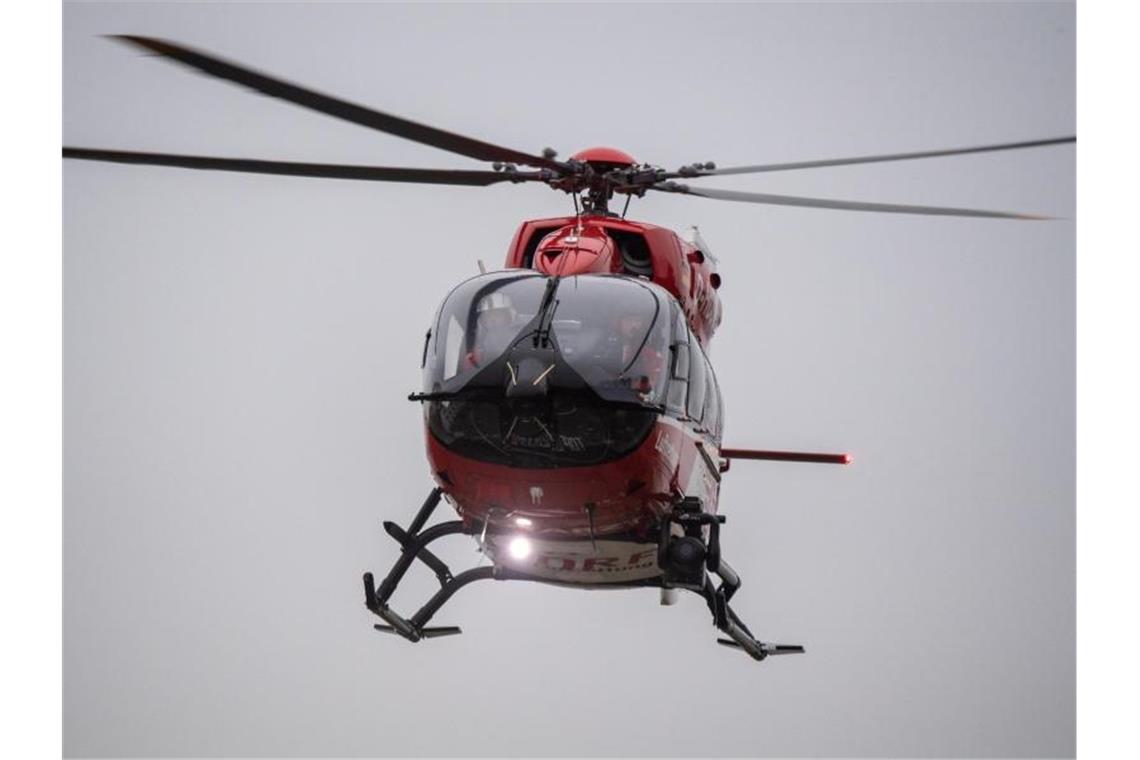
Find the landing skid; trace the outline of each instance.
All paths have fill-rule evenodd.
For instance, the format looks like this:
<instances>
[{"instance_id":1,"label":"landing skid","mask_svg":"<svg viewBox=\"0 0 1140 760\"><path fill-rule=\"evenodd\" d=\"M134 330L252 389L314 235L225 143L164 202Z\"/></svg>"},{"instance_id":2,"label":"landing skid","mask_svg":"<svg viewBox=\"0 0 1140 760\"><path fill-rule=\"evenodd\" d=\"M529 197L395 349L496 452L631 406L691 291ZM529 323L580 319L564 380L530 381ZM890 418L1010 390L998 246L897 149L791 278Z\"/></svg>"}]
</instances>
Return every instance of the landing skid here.
<instances>
[{"instance_id":1,"label":"landing skid","mask_svg":"<svg viewBox=\"0 0 1140 760\"><path fill-rule=\"evenodd\" d=\"M385 531L402 546L402 553L378 587L371 572L364 573L365 606L385 623L373 625L376 630L401 636L412 642L462 633L458 626L427 626L432 617L460 588L479 580L523 580L550 583L549 579L537 577L500 565L473 568L455 575L445 563L426 547L437 539L458 534L474 536L478 529L469 529L458 519L423 528L441 500L441 489L435 488L430 493L406 531L391 521L383 523ZM699 594L704 598L712 614L714 625L729 638L719 638L717 643L742 650L759 662L771 655L803 653L803 646L770 644L758 641L727 603L741 584L739 576L720 556L719 527L725 518L701 512L700 501L685 499L662 524L658 560L663 572L661 576L630 583L607 584L608 587L642 587L683 588ZM439 590L414 614L406 619L388 606L388 601L415 560L420 560L434 572L440 584ZM679 524L685 533L684 537L671 536L671 524ZM711 574L718 576L722 582L716 587ZM705 526L710 529L707 541L702 537Z\"/></svg>"},{"instance_id":2,"label":"landing skid","mask_svg":"<svg viewBox=\"0 0 1140 760\"><path fill-rule=\"evenodd\" d=\"M678 504L660 529L658 562L663 569L662 586L684 588L701 594L710 609L715 626L729 637L716 640L722 645L743 650L758 662L771 655L805 653L805 648L799 645L772 644L759 641L730 607L728 601L741 586L740 575L721 557L719 531L726 517L703 512L700 500L686 497ZM672 536L671 527L675 524L681 526L685 536ZM720 586L714 584L712 573L721 579ZM707 541L704 536L706 526L708 530Z\"/></svg>"}]
</instances>

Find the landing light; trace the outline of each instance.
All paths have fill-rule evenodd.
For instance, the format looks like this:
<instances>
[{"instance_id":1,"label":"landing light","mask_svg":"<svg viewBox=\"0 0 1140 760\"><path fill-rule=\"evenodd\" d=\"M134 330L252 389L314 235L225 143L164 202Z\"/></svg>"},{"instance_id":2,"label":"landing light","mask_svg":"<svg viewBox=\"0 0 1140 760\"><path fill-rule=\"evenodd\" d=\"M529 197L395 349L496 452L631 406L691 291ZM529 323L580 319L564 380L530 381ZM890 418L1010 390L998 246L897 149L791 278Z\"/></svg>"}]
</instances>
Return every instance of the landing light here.
<instances>
[{"instance_id":1,"label":"landing light","mask_svg":"<svg viewBox=\"0 0 1140 760\"><path fill-rule=\"evenodd\" d=\"M530 527L533 525L533 521L531 519L524 517L518 517L515 521L517 526L522 527Z\"/></svg>"},{"instance_id":2,"label":"landing light","mask_svg":"<svg viewBox=\"0 0 1140 760\"><path fill-rule=\"evenodd\" d=\"M531 541L523 536L519 536L512 539L509 545L508 550L512 558L516 560L524 560L531 552Z\"/></svg>"}]
</instances>

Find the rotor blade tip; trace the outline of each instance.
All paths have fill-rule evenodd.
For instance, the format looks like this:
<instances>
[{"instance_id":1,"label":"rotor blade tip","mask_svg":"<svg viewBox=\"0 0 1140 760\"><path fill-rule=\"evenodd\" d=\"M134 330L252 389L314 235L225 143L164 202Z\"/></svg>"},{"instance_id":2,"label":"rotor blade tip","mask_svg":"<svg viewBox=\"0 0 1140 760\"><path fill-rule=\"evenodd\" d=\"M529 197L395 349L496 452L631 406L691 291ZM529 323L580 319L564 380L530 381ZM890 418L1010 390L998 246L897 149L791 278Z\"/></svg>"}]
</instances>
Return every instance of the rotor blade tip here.
<instances>
[{"instance_id":1,"label":"rotor blade tip","mask_svg":"<svg viewBox=\"0 0 1140 760\"><path fill-rule=\"evenodd\" d=\"M173 47L168 43L161 39L137 35L125 34L110 34L103 37L134 47L144 49L159 53L163 53Z\"/></svg>"}]
</instances>

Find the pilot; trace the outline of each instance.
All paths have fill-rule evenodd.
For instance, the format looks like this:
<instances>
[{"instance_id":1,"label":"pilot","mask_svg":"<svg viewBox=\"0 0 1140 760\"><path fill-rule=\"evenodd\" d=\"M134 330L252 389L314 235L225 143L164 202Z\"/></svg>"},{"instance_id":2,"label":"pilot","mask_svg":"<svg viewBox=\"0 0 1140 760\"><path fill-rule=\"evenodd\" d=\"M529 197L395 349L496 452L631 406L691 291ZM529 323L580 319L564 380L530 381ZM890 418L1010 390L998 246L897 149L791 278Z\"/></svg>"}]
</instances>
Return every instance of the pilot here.
<instances>
[{"instance_id":1,"label":"pilot","mask_svg":"<svg viewBox=\"0 0 1140 760\"><path fill-rule=\"evenodd\" d=\"M476 367L500 355L508 346L515 333L513 326L516 320L517 313L509 297L505 294L496 292L488 295L481 299L476 306L476 328L473 344L465 355L464 362L467 368Z\"/></svg>"},{"instance_id":2,"label":"pilot","mask_svg":"<svg viewBox=\"0 0 1140 760\"><path fill-rule=\"evenodd\" d=\"M659 379L665 366L664 356L645 341L650 319L644 314L624 314L618 320L618 332L622 346L622 368L630 367L624 374L630 380L632 389L643 395L652 394L655 382Z\"/></svg>"},{"instance_id":3,"label":"pilot","mask_svg":"<svg viewBox=\"0 0 1140 760\"><path fill-rule=\"evenodd\" d=\"M645 335L645 320L641 314L624 314L618 320L618 333L620 338L622 349L621 359L623 367L628 365L636 356Z\"/></svg>"}]
</instances>

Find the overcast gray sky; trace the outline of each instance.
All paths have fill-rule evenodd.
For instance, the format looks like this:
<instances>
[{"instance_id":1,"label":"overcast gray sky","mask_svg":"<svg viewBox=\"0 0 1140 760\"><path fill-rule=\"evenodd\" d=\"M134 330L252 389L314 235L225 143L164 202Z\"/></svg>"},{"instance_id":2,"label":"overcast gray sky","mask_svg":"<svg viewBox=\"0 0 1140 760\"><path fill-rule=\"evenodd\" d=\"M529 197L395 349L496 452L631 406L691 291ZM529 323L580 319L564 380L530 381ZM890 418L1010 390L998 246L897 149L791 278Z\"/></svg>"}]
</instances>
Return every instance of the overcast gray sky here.
<instances>
[{"instance_id":1,"label":"overcast gray sky","mask_svg":"<svg viewBox=\"0 0 1140 760\"><path fill-rule=\"evenodd\" d=\"M436 619L465 628L462 636L414 645L374 632L361 598L360 572L385 571L397 553L379 521L407 522L430 486L419 408L404 399L418 386L421 337L440 298L482 260L498 264L519 221L567 212L568 197L535 187L444 188L253 176L75 162L64 165L65 307L65 753L73 755L491 755L1066 756L1074 753L1074 148L703 181L717 187L853 199L1033 211L1067 218L1043 223L913 217L753 206L668 196L634 200L630 216L679 229L697 223L721 262L725 319L710 352L726 399L726 445L853 452L851 468L737 462L722 486L725 554L745 579L733 605L763 640L806 644L808 654L758 663L720 646L698 597L664 609L651 591L588 593L535 585L487 584L463 590ZM728 165L946 147L1074 133L1074 12L1072 4L460 5L70 4L64 14L64 136L69 145L334 162L479 168L477 163L291 107L99 38L111 32L164 36L368 105L526 151L608 144L667 168L704 159ZM412 610L435 582L413 575L394 602ZM478 562L472 542L459 537L443 552L456 568Z\"/></svg>"}]
</instances>

